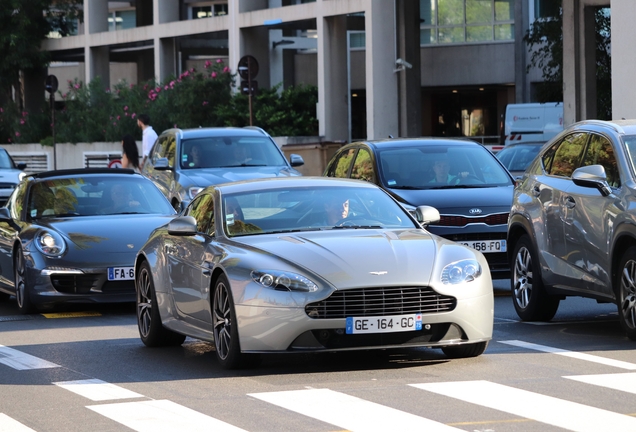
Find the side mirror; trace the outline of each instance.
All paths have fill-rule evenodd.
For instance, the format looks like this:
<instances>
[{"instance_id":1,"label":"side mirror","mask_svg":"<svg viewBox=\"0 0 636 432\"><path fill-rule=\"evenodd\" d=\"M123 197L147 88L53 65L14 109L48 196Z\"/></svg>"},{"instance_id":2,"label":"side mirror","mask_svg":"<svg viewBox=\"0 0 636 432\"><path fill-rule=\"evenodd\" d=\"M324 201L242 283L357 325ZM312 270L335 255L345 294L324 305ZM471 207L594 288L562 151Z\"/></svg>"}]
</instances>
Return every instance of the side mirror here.
<instances>
[{"instance_id":1,"label":"side mirror","mask_svg":"<svg viewBox=\"0 0 636 432\"><path fill-rule=\"evenodd\" d=\"M572 180L577 186L594 188L598 189L603 196L607 196L611 194L612 190L607 181L606 173L604 167L601 165L588 165L590 166L581 167L575 170L572 175Z\"/></svg>"},{"instance_id":2,"label":"side mirror","mask_svg":"<svg viewBox=\"0 0 636 432\"><path fill-rule=\"evenodd\" d=\"M158 158L154 165L154 169L157 170L161 171L170 170L172 169L167 158Z\"/></svg>"},{"instance_id":3,"label":"side mirror","mask_svg":"<svg viewBox=\"0 0 636 432\"><path fill-rule=\"evenodd\" d=\"M198 232L197 227L196 219L191 216L178 216L171 221L168 225L168 233L172 235L185 236L189 236L194 235Z\"/></svg>"},{"instance_id":4,"label":"side mirror","mask_svg":"<svg viewBox=\"0 0 636 432\"><path fill-rule=\"evenodd\" d=\"M26 169L27 165L26 163L22 162L17 164L16 163L16 168L20 170L22 170Z\"/></svg>"},{"instance_id":5,"label":"side mirror","mask_svg":"<svg viewBox=\"0 0 636 432\"><path fill-rule=\"evenodd\" d=\"M291 154L290 157L290 163L292 167L300 166L304 165L304 160L301 155L295 154Z\"/></svg>"},{"instance_id":6,"label":"side mirror","mask_svg":"<svg viewBox=\"0 0 636 432\"><path fill-rule=\"evenodd\" d=\"M10 215L9 210L7 207L0 207L0 221L12 220L10 219L12 219Z\"/></svg>"},{"instance_id":7,"label":"side mirror","mask_svg":"<svg viewBox=\"0 0 636 432\"><path fill-rule=\"evenodd\" d=\"M418 206L415 211L416 218L418 222L424 226L440 221L440 216L439 212L436 208L429 206Z\"/></svg>"}]
</instances>

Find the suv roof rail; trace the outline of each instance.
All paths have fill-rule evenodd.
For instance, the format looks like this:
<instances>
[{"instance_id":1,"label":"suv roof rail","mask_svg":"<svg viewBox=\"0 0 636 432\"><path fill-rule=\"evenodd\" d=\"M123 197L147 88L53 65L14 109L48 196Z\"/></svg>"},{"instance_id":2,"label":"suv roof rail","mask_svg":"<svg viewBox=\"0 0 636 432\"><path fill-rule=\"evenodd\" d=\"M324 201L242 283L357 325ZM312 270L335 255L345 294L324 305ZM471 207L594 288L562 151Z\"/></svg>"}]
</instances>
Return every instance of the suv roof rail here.
<instances>
[{"instance_id":1,"label":"suv roof rail","mask_svg":"<svg viewBox=\"0 0 636 432\"><path fill-rule=\"evenodd\" d=\"M270 136L265 130L260 127L256 126L244 126L245 129L249 129L259 131L265 135L268 136Z\"/></svg>"},{"instance_id":2,"label":"suv roof rail","mask_svg":"<svg viewBox=\"0 0 636 432\"><path fill-rule=\"evenodd\" d=\"M618 133L625 133L624 129L619 125L613 121L611 120L607 121L601 120L591 119L589 120L584 120L579 123L583 124L596 125L610 127L613 129Z\"/></svg>"}]
</instances>

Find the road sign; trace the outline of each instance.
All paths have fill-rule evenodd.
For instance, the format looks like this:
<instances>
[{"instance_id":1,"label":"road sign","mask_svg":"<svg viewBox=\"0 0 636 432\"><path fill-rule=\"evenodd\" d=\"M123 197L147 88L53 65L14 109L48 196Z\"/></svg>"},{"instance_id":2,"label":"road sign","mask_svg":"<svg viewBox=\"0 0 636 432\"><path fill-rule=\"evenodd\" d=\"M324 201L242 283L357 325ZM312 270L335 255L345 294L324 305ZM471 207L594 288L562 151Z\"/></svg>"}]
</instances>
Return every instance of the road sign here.
<instances>
[{"instance_id":1,"label":"road sign","mask_svg":"<svg viewBox=\"0 0 636 432\"><path fill-rule=\"evenodd\" d=\"M241 83L241 93L244 94L254 95L257 93L258 89L258 82L255 80L248 81L246 80L242 80Z\"/></svg>"},{"instance_id":2,"label":"road sign","mask_svg":"<svg viewBox=\"0 0 636 432\"><path fill-rule=\"evenodd\" d=\"M108 164L108 168L122 168L122 164L120 159L112 159Z\"/></svg>"},{"instance_id":3,"label":"road sign","mask_svg":"<svg viewBox=\"0 0 636 432\"><path fill-rule=\"evenodd\" d=\"M239 60L238 67L238 72L240 76L243 80L248 80L253 79L257 76L259 69L258 63L255 57L249 55L245 55Z\"/></svg>"},{"instance_id":4,"label":"road sign","mask_svg":"<svg viewBox=\"0 0 636 432\"><path fill-rule=\"evenodd\" d=\"M45 90L51 94L55 93L57 91L58 87L58 81L55 75L48 75L45 81Z\"/></svg>"}]
</instances>

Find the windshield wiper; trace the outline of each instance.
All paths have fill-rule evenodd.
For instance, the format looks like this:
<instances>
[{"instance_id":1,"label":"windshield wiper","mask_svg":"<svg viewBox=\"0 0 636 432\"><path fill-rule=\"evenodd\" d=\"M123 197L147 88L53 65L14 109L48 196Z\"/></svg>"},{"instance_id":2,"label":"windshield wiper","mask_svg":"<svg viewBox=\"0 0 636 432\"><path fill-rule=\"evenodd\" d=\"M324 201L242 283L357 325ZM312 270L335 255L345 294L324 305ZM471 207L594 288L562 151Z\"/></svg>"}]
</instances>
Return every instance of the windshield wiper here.
<instances>
[{"instance_id":1,"label":"windshield wiper","mask_svg":"<svg viewBox=\"0 0 636 432\"><path fill-rule=\"evenodd\" d=\"M389 187L393 189L412 190L417 190L426 189L425 187L407 186L391 186Z\"/></svg>"},{"instance_id":2,"label":"windshield wiper","mask_svg":"<svg viewBox=\"0 0 636 432\"><path fill-rule=\"evenodd\" d=\"M490 187L487 185L466 185L459 184L455 185L444 185L427 188L431 190L436 189L450 189L459 188L463 189L478 188L483 188Z\"/></svg>"},{"instance_id":3,"label":"windshield wiper","mask_svg":"<svg viewBox=\"0 0 636 432\"><path fill-rule=\"evenodd\" d=\"M343 225L341 226L334 226L330 229L381 229L385 228L383 226L375 225Z\"/></svg>"}]
</instances>

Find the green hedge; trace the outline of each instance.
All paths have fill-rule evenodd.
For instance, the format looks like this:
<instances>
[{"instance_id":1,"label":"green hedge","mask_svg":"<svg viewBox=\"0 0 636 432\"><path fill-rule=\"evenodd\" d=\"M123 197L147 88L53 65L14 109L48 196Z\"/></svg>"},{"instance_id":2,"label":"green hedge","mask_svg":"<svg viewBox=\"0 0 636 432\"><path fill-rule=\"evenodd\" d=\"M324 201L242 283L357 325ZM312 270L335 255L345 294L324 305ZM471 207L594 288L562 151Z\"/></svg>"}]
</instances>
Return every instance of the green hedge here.
<instances>
[{"instance_id":1,"label":"green hedge","mask_svg":"<svg viewBox=\"0 0 636 432\"><path fill-rule=\"evenodd\" d=\"M189 70L162 83L151 81L135 85L122 82L105 91L99 79L94 79L87 85L77 80L67 82L67 90L58 92L63 108L55 111L55 141L75 143L82 142L108 142L119 141L124 134L131 134L141 140L141 132L136 124L136 116L143 112L150 116L153 128L159 132L172 127L186 128L232 126L242 127L250 124L248 96L233 91L235 77L221 60L205 63L204 71ZM317 88L313 86L301 85L279 91L279 87L268 89L261 89L253 99L253 124L261 127L273 136L318 136L318 122L316 118ZM41 108L30 112L18 110L15 104L11 102L0 108L0 143L40 143L52 145L53 141L49 105L44 100Z\"/></svg>"}]
</instances>

